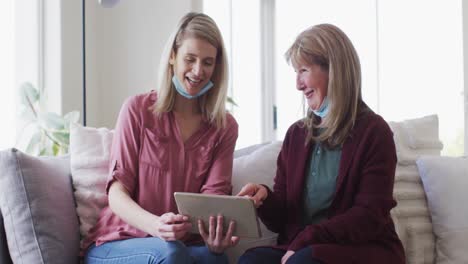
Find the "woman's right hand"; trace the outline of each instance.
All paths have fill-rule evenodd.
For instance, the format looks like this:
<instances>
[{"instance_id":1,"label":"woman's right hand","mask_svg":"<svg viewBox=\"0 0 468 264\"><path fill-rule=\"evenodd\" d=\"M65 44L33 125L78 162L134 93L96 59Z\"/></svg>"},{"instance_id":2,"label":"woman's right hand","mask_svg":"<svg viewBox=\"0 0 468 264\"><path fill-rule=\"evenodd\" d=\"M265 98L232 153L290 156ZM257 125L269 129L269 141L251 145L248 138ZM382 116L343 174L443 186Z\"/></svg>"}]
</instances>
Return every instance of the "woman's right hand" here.
<instances>
[{"instance_id":1,"label":"woman's right hand","mask_svg":"<svg viewBox=\"0 0 468 264\"><path fill-rule=\"evenodd\" d=\"M156 223L153 228L154 232L150 233L153 236L161 238L162 240L169 241L182 240L187 235L190 230L192 225L189 221L189 217L184 215L179 214L175 214L170 212L157 217Z\"/></svg>"},{"instance_id":2,"label":"woman's right hand","mask_svg":"<svg viewBox=\"0 0 468 264\"><path fill-rule=\"evenodd\" d=\"M256 208L257 208L262 205L264 200L268 197L268 192L265 186L258 184L253 183L249 183L242 187L242 188L238 194L236 195L239 196L245 196L249 198L253 201Z\"/></svg>"}]
</instances>

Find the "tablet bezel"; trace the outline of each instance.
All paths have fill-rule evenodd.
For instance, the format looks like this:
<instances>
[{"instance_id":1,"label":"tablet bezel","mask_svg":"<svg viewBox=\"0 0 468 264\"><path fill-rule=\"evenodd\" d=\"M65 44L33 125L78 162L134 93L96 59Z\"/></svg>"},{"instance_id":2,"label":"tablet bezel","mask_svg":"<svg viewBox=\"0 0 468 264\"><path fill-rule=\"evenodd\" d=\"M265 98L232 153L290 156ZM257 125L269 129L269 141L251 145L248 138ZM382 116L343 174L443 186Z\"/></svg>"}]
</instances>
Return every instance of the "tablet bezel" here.
<instances>
[{"instance_id":1,"label":"tablet bezel","mask_svg":"<svg viewBox=\"0 0 468 264\"><path fill-rule=\"evenodd\" d=\"M205 229L208 233L209 219L210 215L215 216L219 214L223 215L224 220L223 225L224 234L227 230L228 226L230 220L234 220L237 224L233 235L248 238L261 238L261 231L257 214L253 201L246 197L223 195L204 194L184 192L175 192L174 197L180 214L189 216L192 224L191 232L199 234L197 219L202 219L204 223Z\"/></svg>"}]
</instances>

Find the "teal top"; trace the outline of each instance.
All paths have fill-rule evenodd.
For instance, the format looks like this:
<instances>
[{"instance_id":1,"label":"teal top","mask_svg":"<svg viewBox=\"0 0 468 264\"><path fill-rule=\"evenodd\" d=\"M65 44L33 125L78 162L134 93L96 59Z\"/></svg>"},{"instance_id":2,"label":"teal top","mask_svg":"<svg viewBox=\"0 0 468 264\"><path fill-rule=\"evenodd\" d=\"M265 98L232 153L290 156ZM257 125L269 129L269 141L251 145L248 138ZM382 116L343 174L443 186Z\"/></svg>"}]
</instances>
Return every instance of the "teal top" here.
<instances>
[{"instance_id":1,"label":"teal top","mask_svg":"<svg viewBox=\"0 0 468 264\"><path fill-rule=\"evenodd\" d=\"M303 225L316 224L327 218L327 211L331 203L334 196L342 149L341 148L331 149L326 148L321 143L317 142L314 146L311 155L309 167L306 177L303 195Z\"/></svg>"}]
</instances>

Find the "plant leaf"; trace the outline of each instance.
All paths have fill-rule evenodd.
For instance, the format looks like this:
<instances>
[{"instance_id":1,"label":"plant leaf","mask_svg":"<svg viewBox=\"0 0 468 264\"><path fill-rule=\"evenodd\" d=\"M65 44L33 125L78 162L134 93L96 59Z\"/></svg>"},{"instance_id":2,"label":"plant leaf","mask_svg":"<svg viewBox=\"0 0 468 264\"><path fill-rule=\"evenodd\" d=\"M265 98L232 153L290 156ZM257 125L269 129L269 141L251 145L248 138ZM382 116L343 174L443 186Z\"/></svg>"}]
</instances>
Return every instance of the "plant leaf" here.
<instances>
[{"instance_id":1,"label":"plant leaf","mask_svg":"<svg viewBox=\"0 0 468 264\"><path fill-rule=\"evenodd\" d=\"M31 138L25 151L27 153L33 155L35 155L36 151L39 147L39 144L41 140L41 131L37 131Z\"/></svg>"},{"instance_id":2,"label":"plant leaf","mask_svg":"<svg viewBox=\"0 0 468 264\"><path fill-rule=\"evenodd\" d=\"M22 120L27 123L31 122L35 122L37 120L36 116L35 116L33 111L28 107L23 107L23 109L18 117Z\"/></svg>"},{"instance_id":3,"label":"plant leaf","mask_svg":"<svg viewBox=\"0 0 468 264\"><path fill-rule=\"evenodd\" d=\"M48 131L49 135L62 146L68 146L69 144L69 131L63 130L61 131Z\"/></svg>"},{"instance_id":4,"label":"plant leaf","mask_svg":"<svg viewBox=\"0 0 468 264\"><path fill-rule=\"evenodd\" d=\"M59 145L54 143L52 146L52 154L55 156L57 156L59 152L60 148L60 147Z\"/></svg>"},{"instance_id":5,"label":"plant leaf","mask_svg":"<svg viewBox=\"0 0 468 264\"><path fill-rule=\"evenodd\" d=\"M24 124L24 127L31 125L37 126L39 132L34 133L29 140L26 152L33 154L44 155L55 155L66 154L68 151L70 133L69 132L70 123L73 122L78 123L80 115L79 111L72 111L68 113L63 117L55 113L50 112L46 112L41 97L42 91L38 91L31 83L26 82L21 85L19 91L19 95L22 103L20 106L20 116Z\"/></svg>"},{"instance_id":6,"label":"plant leaf","mask_svg":"<svg viewBox=\"0 0 468 264\"><path fill-rule=\"evenodd\" d=\"M232 98L228 96L227 98L227 102L232 104L233 105L238 107L237 103L235 103L235 102Z\"/></svg>"},{"instance_id":7,"label":"plant leaf","mask_svg":"<svg viewBox=\"0 0 468 264\"><path fill-rule=\"evenodd\" d=\"M39 116L39 120L41 127L45 130L61 130L65 128L65 121L62 117L55 113L54 113L49 112L44 114L40 113Z\"/></svg>"},{"instance_id":8,"label":"plant leaf","mask_svg":"<svg viewBox=\"0 0 468 264\"><path fill-rule=\"evenodd\" d=\"M42 148L38 155L40 156L44 156L48 155L48 152L46 147Z\"/></svg>"},{"instance_id":9,"label":"plant leaf","mask_svg":"<svg viewBox=\"0 0 468 264\"><path fill-rule=\"evenodd\" d=\"M19 92L21 103L24 105L29 105L29 103L33 104L34 104L39 101L40 96L38 91L31 83L27 82L24 82L20 87ZM28 101L29 98L29 102Z\"/></svg>"},{"instance_id":10,"label":"plant leaf","mask_svg":"<svg viewBox=\"0 0 468 264\"><path fill-rule=\"evenodd\" d=\"M68 153L68 147L63 145L61 145L59 150L58 155L63 155Z\"/></svg>"},{"instance_id":11,"label":"plant leaf","mask_svg":"<svg viewBox=\"0 0 468 264\"><path fill-rule=\"evenodd\" d=\"M77 123L79 121L80 113L79 111L72 111L68 113L63 117L63 118L68 121L70 122Z\"/></svg>"}]
</instances>

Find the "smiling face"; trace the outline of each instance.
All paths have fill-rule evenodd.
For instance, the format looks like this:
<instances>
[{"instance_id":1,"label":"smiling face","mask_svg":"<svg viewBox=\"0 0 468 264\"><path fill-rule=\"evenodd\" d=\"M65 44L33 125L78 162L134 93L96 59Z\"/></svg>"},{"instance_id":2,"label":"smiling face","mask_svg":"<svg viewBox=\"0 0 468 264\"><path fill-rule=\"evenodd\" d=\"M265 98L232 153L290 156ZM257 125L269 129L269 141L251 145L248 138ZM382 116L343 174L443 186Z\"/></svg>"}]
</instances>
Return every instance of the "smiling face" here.
<instances>
[{"instance_id":1,"label":"smiling face","mask_svg":"<svg viewBox=\"0 0 468 264\"><path fill-rule=\"evenodd\" d=\"M207 41L196 38L188 38L183 40L182 44L177 50L176 54L172 53L170 59L170 63L173 67L173 71L179 80L183 85L187 93L191 95L196 95L210 80L215 69L216 61L217 49Z\"/></svg>"},{"instance_id":2,"label":"smiling face","mask_svg":"<svg viewBox=\"0 0 468 264\"><path fill-rule=\"evenodd\" d=\"M318 110L327 94L328 90L328 71L325 71L321 66L314 64L311 65L299 62L293 64L296 74L296 88L300 91L302 91L307 100L308 106L314 110Z\"/></svg>"}]
</instances>

